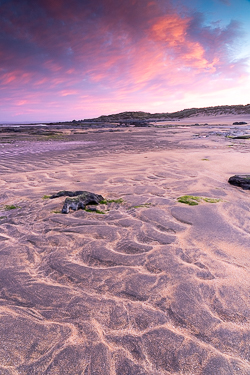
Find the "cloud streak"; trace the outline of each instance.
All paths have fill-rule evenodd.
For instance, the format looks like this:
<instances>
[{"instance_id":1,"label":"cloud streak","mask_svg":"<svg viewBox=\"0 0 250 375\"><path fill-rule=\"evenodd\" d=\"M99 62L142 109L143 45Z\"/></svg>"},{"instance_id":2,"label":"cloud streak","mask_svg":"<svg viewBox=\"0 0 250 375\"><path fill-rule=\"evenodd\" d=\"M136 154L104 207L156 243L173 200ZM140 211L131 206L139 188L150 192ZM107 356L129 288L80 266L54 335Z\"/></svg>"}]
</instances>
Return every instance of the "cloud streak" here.
<instances>
[{"instance_id":1,"label":"cloud streak","mask_svg":"<svg viewBox=\"0 0 250 375\"><path fill-rule=\"evenodd\" d=\"M122 0L118 2L114 0L73 0L69 2L65 0L42 0L24 1L8 0L0 2L1 25L0 38L0 71L1 97L14 98L9 110L15 108L17 90L20 90L19 103L28 108L30 95L36 96L37 110L43 105L47 92L48 108L52 95L60 108L65 104L62 100L74 96L78 108L82 107L82 112L84 117L84 97L91 96L96 102L108 97L111 105L114 97L122 98L127 106L127 99L138 93L145 97L153 96L156 100L166 90L178 91L190 89L190 85L197 90L199 83L214 80L239 80L244 74L248 75L247 62L236 58L234 51L234 44L243 37L243 31L239 22L233 20L223 27L219 23L215 25L206 25L204 15L200 12L193 13L186 7L175 7L170 0ZM70 101L69 106L74 110Z\"/></svg>"}]
</instances>

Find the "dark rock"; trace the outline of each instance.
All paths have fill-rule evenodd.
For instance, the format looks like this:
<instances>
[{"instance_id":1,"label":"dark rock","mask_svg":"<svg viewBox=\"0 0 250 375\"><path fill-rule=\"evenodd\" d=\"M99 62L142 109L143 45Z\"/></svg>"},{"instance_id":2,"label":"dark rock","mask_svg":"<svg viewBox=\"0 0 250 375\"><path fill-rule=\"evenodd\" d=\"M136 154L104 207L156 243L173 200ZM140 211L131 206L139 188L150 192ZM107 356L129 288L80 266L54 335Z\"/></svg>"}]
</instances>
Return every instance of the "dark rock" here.
<instances>
[{"instance_id":1,"label":"dark rock","mask_svg":"<svg viewBox=\"0 0 250 375\"><path fill-rule=\"evenodd\" d=\"M101 201L105 199L100 195L88 192L84 192L84 193L76 197L70 198L66 198L62 211L62 213L69 213L69 209L75 210L75 211L81 208L81 209L85 209L86 205L91 204L97 204L101 202Z\"/></svg>"},{"instance_id":2,"label":"dark rock","mask_svg":"<svg viewBox=\"0 0 250 375\"><path fill-rule=\"evenodd\" d=\"M105 199L100 195L86 191L74 191L76 192L68 191L61 191L51 196L50 199L51 199L63 196L67 196L70 198L66 198L63 206L62 213L66 213L65 214L69 213L70 208L71 209L75 211L79 209L84 209L88 205L98 204Z\"/></svg>"},{"instance_id":3,"label":"dark rock","mask_svg":"<svg viewBox=\"0 0 250 375\"><path fill-rule=\"evenodd\" d=\"M59 192L50 196L50 199L52 199L63 196L73 197L78 196L84 193L87 193L84 191L78 191L72 192L74 191L70 191L62 190L64 191L59 191Z\"/></svg>"},{"instance_id":4,"label":"dark rock","mask_svg":"<svg viewBox=\"0 0 250 375\"><path fill-rule=\"evenodd\" d=\"M230 177L228 181L231 184L235 186L238 186L245 190L250 190L250 175L235 175L231 177Z\"/></svg>"},{"instance_id":5,"label":"dark rock","mask_svg":"<svg viewBox=\"0 0 250 375\"><path fill-rule=\"evenodd\" d=\"M244 134L246 135L242 135L231 137L233 139L250 139L250 134Z\"/></svg>"},{"instance_id":6,"label":"dark rock","mask_svg":"<svg viewBox=\"0 0 250 375\"><path fill-rule=\"evenodd\" d=\"M233 125L244 125L248 123L246 122L242 122L244 121L240 122L234 122Z\"/></svg>"}]
</instances>

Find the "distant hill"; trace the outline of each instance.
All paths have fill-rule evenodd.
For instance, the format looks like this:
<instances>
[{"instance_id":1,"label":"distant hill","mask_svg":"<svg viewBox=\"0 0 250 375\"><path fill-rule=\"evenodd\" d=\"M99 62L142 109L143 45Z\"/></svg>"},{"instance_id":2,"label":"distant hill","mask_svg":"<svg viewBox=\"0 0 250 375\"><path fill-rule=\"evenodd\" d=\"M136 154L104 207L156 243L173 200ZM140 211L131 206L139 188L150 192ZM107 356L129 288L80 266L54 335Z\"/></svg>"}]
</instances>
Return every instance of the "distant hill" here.
<instances>
[{"instance_id":1,"label":"distant hill","mask_svg":"<svg viewBox=\"0 0 250 375\"><path fill-rule=\"evenodd\" d=\"M199 115L213 116L218 115L226 115L233 114L237 115L244 114L250 114L250 104L245 105L236 105L226 106L228 105L211 107L197 108L185 109L180 111L169 113L156 113L152 114L148 112L137 111L135 112L124 112L116 114L107 115L107 116L104 115L97 118L87 119L83 121L100 122L116 122L132 120L147 120L145 121L154 120L169 120L180 119L198 116Z\"/></svg>"}]
</instances>

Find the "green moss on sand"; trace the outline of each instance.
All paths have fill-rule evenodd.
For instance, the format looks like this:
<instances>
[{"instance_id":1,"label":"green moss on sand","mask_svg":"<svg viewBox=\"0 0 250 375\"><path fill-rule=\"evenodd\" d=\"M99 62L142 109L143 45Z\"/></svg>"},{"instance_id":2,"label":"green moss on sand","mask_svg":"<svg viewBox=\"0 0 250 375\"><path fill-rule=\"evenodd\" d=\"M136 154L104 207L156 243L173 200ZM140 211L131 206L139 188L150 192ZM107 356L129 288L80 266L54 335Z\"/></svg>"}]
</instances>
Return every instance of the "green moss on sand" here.
<instances>
[{"instance_id":1,"label":"green moss on sand","mask_svg":"<svg viewBox=\"0 0 250 375\"><path fill-rule=\"evenodd\" d=\"M125 201L121 198L117 199L107 199L106 201L106 199L99 202L99 204L103 204L114 203L121 204Z\"/></svg>"},{"instance_id":2,"label":"green moss on sand","mask_svg":"<svg viewBox=\"0 0 250 375\"><path fill-rule=\"evenodd\" d=\"M11 210L21 208L19 206L11 205L6 205L5 204L4 209L8 211Z\"/></svg>"},{"instance_id":3,"label":"green moss on sand","mask_svg":"<svg viewBox=\"0 0 250 375\"><path fill-rule=\"evenodd\" d=\"M221 201L222 200L214 198L202 197L189 195L185 195L178 198L177 199L178 202L190 205L192 206L197 205L201 202L203 201L209 203L217 203Z\"/></svg>"},{"instance_id":4,"label":"green moss on sand","mask_svg":"<svg viewBox=\"0 0 250 375\"><path fill-rule=\"evenodd\" d=\"M203 197L202 200L208 203L217 203L221 201L220 199L213 198L209 198Z\"/></svg>"},{"instance_id":5,"label":"green moss on sand","mask_svg":"<svg viewBox=\"0 0 250 375\"><path fill-rule=\"evenodd\" d=\"M88 212L100 214L105 214L105 212L98 210L99 209L93 210L85 208L85 211Z\"/></svg>"},{"instance_id":6,"label":"green moss on sand","mask_svg":"<svg viewBox=\"0 0 250 375\"><path fill-rule=\"evenodd\" d=\"M142 207L146 208L149 208L151 205L151 203L146 203L144 204L133 206L133 208L144 208Z\"/></svg>"},{"instance_id":7,"label":"green moss on sand","mask_svg":"<svg viewBox=\"0 0 250 375\"><path fill-rule=\"evenodd\" d=\"M191 206L198 205L198 203L201 199L200 197L188 195L183 195L185 196L182 196L177 199L178 201L178 202L186 204L191 205Z\"/></svg>"}]
</instances>

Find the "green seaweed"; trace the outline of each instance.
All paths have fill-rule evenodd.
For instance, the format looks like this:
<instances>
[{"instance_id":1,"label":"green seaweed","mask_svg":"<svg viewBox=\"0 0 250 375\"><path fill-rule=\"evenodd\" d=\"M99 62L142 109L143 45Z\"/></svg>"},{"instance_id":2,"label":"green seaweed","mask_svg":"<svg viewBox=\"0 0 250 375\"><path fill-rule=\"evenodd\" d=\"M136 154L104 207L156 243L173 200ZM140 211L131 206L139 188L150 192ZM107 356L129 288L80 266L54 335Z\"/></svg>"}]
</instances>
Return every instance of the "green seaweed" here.
<instances>
[{"instance_id":1,"label":"green seaweed","mask_svg":"<svg viewBox=\"0 0 250 375\"><path fill-rule=\"evenodd\" d=\"M202 201L209 203L217 203L221 201L221 199L214 198L202 197L189 195L185 195L178 198L177 199L178 202L190 205L192 206L197 205Z\"/></svg>"},{"instance_id":2,"label":"green seaweed","mask_svg":"<svg viewBox=\"0 0 250 375\"><path fill-rule=\"evenodd\" d=\"M201 198L196 196L187 195L183 195L185 196L182 196L178 198L177 197L178 202L190 205L192 206L197 205Z\"/></svg>"},{"instance_id":3,"label":"green seaweed","mask_svg":"<svg viewBox=\"0 0 250 375\"><path fill-rule=\"evenodd\" d=\"M93 210L85 208L85 211L88 212L100 214L104 214L106 213L102 211L95 209L97 210Z\"/></svg>"},{"instance_id":4,"label":"green seaweed","mask_svg":"<svg viewBox=\"0 0 250 375\"><path fill-rule=\"evenodd\" d=\"M45 195L41 198L44 199L49 199L50 197L50 195Z\"/></svg>"},{"instance_id":5,"label":"green seaweed","mask_svg":"<svg viewBox=\"0 0 250 375\"><path fill-rule=\"evenodd\" d=\"M200 160L204 161L209 161L209 159L207 158L204 158Z\"/></svg>"},{"instance_id":6,"label":"green seaweed","mask_svg":"<svg viewBox=\"0 0 250 375\"><path fill-rule=\"evenodd\" d=\"M125 201L121 198L117 199L105 199L99 202L101 204L115 203L120 204L124 202Z\"/></svg>"},{"instance_id":7,"label":"green seaweed","mask_svg":"<svg viewBox=\"0 0 250 375\"><path fill-rule=\"evenodd\" d=\"M62 213L62 211L60 210L54 210L50 212L57 214Z\"/></svg>"},{"instance_id":8,"label":"green seaweed","mask_svg":"<svg viewBox=\"0 0 250 375\"><path fill-rule=\"evenodd\" d=\"M106 213L100 210L95 210L94 212L98 214L104 214Z\"/></svg>"},{"instance_id":9,"label":"green seaweed","mask_svg":"<svg viewBox=\"0 0 250 375\"><path fill-rule=\"evenodd\" d=\"M8 217L6 216L0 216L0 220L6 219Z\"/></svg>"},{"instance_id":10,"label":"green seaweed","mask_svg":"<svg viewBox=\"0 0 250 375\"><path fill-rule=\"evenodd\" d=\"M5 204L4 209L7 211L20 208L19 206L11 205L6 205Z\"/></svg>"},{"instance_id":11,"label":"green seaweed","mask_svg":"<svg viewBox=\"0 0 250 375\"><path fill-rule=\"evenodd\" d=\"M139 208L144 207L149 208L150 207L152 203L144 203L144 204L133 206L133 208Z\"/></svg>"},{"instance_id":12,"label":"green seaweed","mask_svg":"<svg viewBox=\"0 0 250 375\"><path fill-rule=\"evenodd\" d=\"M220 199L213 198L209 198L205 197L203 198L202 199L202 200L208 203L217 203L221 201Z\"/></svg>"}]
</instances>

